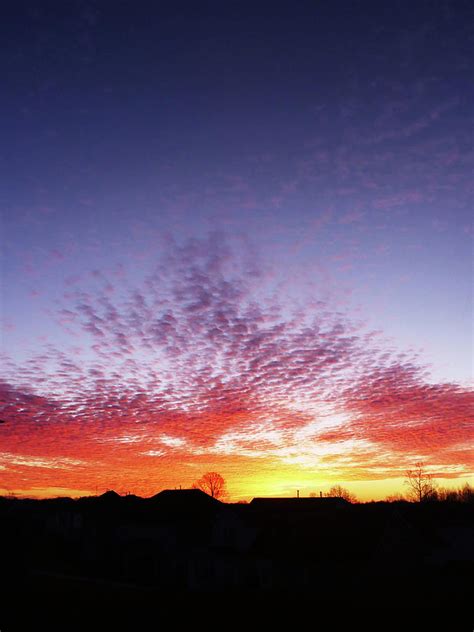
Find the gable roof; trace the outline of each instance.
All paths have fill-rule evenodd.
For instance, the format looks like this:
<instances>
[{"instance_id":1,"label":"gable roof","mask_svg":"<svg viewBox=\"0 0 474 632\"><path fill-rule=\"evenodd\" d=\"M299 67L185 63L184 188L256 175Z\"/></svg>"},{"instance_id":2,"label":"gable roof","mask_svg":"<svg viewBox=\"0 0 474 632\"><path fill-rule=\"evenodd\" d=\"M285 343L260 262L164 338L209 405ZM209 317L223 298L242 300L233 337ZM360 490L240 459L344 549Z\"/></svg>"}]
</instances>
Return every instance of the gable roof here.
<instances>
[{"instance_id":1,"label":"gable roof","mask_svg":"<svg viewBox=\"0 0 474 632\"><path fill-rule=\"evenodd\" d=\"M151 497L151 501L161 509L168 511L185 512L193 512L191 513L206 511L215 509L222 505L220 501L212 497L199 489L179 489L177 490L164 490Z\"/></svg>"}]
</instances>

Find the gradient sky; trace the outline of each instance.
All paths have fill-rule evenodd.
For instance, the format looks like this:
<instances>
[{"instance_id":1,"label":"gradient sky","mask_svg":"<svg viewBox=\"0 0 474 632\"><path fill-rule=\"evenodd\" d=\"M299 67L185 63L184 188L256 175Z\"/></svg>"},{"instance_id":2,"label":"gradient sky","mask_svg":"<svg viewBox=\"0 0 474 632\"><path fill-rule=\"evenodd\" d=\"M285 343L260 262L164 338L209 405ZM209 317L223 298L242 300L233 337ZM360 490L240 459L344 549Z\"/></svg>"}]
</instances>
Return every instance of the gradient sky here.
<instances>
[{"instance_id":1,"label":"gradient sky","mask_svg":"<svg viewBox=\"0 0 474 632\"><path fill-rule=\"evenodd\" d=\"M462 484L473 475L473 325L474 17L472 2L242 2L137 3L75 0L70 2L17 2L4 9L1 24L2 57L0 222L1 268L0 493L76 496L112 488L148 496L166 487L189 486L207 470L217 470L227 479L230 500L323 491L340 482L364 500L403 490L404 471L420 460L445 486Z\"/></svg>"}]
</instances>

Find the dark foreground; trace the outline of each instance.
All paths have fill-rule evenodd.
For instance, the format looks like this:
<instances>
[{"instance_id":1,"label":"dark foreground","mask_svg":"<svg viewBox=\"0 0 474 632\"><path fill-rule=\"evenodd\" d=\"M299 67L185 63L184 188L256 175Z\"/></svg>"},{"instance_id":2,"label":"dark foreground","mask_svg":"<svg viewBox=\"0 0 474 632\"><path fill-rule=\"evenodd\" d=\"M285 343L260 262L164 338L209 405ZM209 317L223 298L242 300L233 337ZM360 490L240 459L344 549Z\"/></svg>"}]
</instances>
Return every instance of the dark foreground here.
<instances>
[{"instance_id":1,"label":"dark foreground","mask_svg":"<svg viewBox=\"0 0 474 632\"><path fill-rule=\"evenodd\" d=\"M50 500L46 501L0 499L0 516L2 547L0 629L34 629L22 623L34 613L35 623L52 621L53 614L65 609L71 623L63 629L72 629L75 618L100 610L121 615L161 611L177 599L182 604L197 598L212 605L218 596L233 596L235 606L253 598L311 598L314 606L335 612L363 607L372 610L398 611L402 609L432 612L443 611L470 618L474 591L474 510L472 504L443 502L418 504L400 503L372 503L354 506L335 499L279 499L255 501L247 505L222 504L196 490L166 491L150 499L120 497L112 492L96 498Z\"/></svg>"}]
</instances>

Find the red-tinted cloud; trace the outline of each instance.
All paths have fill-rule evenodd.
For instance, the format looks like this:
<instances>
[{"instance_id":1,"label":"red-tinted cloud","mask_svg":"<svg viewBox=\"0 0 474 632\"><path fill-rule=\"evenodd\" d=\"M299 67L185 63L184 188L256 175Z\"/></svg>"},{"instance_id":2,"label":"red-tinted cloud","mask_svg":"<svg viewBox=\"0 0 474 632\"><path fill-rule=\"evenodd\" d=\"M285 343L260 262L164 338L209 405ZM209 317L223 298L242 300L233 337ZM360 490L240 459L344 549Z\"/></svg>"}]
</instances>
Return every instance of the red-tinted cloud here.
<instances>
[{"instance_id":1,"label":"red-tinted cloud","mask_svg":"<svg viewBox=\"0 0 474 632\"><path fill-rule=\"evenodd\" d=\"M98 270L91 285L71 284L56 317L57 325L74 335L75 346L59 348L49 345L20 366L7 364L0 392L4 457L3 479L13 488L17 479L49 486L62 466L61 488L71 484L81 489L97 480L117 480L127 488L134 485L151 492L161 479L169 481L172 471L208 459L211 463L226 457L224 465L254 458L281 468L290 463L307 467L314 455L314 462L359 478L399 475L400 458L423 457L445 469L456 463L466 472L470 465L467 446L472 437L473 394L454 384L430 384L415 358L384 349L374 332L368 332L320 300L295 309L264 290L257 260L235 256L220 234L211 235L207 240L170 245L168 253L137 287L119 285L119 281ZM322 410L345 415L344 422L325 426ZM145 474L152 466L157 468L150 480ZM299 433L311 427L302 444Z\"/></svg>"}]
</instances>

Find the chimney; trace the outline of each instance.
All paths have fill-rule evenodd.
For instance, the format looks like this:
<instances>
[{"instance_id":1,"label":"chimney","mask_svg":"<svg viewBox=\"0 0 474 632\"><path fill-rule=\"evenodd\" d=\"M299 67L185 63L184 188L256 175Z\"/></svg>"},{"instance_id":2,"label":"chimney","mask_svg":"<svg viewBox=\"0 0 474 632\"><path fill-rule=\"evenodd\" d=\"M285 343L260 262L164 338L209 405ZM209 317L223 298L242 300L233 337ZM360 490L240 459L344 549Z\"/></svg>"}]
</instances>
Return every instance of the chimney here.
<instances>
[{"instance_id":1,"label":"chimney","mask_svg":"<svg viewBox=\"0 0 474 632\"><path fill-rule=\"evenodd\" d=\"M320 498L322 498L323 494L322 495L322 491L320 491Z\"/></svg>"},{"instance_id":2,"label":"chimney","mask_svg":"<svg viewBox=\"0 0 474 632\"><path fill-rule=\"evenodd\" d=\"M299 490L297 490L297 498L299 498Z\"/></svg>"}]
</instances>

